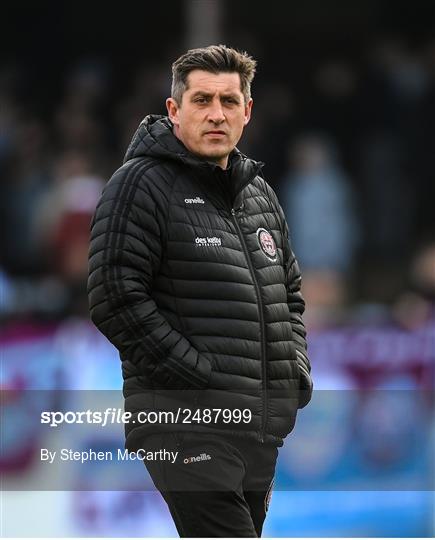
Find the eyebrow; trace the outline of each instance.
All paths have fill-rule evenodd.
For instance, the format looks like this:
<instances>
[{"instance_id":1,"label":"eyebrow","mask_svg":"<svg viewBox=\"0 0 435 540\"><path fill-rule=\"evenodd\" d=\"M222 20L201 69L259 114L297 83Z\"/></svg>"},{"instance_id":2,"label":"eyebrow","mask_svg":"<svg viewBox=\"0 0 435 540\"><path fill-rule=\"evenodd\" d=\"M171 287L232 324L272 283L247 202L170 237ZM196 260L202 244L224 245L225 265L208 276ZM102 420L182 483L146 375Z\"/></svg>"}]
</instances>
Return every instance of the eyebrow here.
<instances>
[{"instance_id":1,"label":"eyebrow","mask_svg":"<svg viewBox=\"0 0 435 540\"><path fill-rule=\"evenodd\" d=\"M193 99L196 97L200 96L204 97L209 98L213 97L214 94L204 91L200 91L200 90L191 95L191 99ZM229 93L225 93L221 95L221 98L231 98L240 101L240 99L238 95L231 92Z\"/></svg>"}]
</instances>

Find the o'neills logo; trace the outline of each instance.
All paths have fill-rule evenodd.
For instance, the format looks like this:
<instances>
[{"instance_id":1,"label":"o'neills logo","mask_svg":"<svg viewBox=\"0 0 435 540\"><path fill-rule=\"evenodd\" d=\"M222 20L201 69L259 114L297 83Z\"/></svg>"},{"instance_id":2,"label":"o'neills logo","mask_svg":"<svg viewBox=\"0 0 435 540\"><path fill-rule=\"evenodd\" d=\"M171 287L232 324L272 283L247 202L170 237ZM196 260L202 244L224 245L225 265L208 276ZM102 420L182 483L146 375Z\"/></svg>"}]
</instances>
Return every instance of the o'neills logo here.
<instances>
[{"instance_id":1,"label":"o'neills logo","mask_svg":"<svg viewBox=\"0 0 435 540\"><path fill-rule=\"evenodd\" d=\"M196 237L195 240L196 245L203 246L220 246L222 245L222 241L220 237Z\"/></svg>"},{"instance_id":2,"label":"o'neills logo","mask_svg":"<svg viewBox=\"0 0 435 540\"><path fill-rule=\"evenodd\" d=\"M276 261L277 257L277 253L276 246L275 242L272 236L267 230L263 228L259 228L257 231L257 237L259 245L264 254L272 261Z\"/></svg>"},{"instance_id":3,"label":"o'neills logo","mask_svg":"<svg viewBox=\"0 0 435 540\"><path fill-rule=\"evenodd\" d=\"M205 453L201 453L199 456L195 456L189 457L184 458L183 463L185 464L189 464L194 462L205 461L211 460L211 456Z\"/></svg>"},{"instance_id":4,"label":"o'neills logo","mask_svg":"<svg viewBox=\"0 0 435 540\"><path fill-rule=\"evenodd\" d=\"M204 200L198 196L194 198L185 198L184 201L187 204L205 204Z\"/></svg>"}]
</instances>

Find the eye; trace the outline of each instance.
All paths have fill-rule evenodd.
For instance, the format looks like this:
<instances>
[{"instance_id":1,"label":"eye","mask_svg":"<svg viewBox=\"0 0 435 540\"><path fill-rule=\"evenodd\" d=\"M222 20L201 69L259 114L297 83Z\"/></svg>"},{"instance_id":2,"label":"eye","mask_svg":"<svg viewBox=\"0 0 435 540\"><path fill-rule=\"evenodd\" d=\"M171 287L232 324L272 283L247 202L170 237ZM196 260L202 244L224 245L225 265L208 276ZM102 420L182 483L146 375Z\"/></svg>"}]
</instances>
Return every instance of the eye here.
<instances>
[{"instance_id":1,"label":"eye","mask_svg":"<svg viewBox=\"0 0 435 540\"><path fill-rule=\"evenodd\" d=\"M207 98L203 96L198 96L195 100L194 99L195 103L204 104L207 102Z\"/></svg>"}]
</instances>

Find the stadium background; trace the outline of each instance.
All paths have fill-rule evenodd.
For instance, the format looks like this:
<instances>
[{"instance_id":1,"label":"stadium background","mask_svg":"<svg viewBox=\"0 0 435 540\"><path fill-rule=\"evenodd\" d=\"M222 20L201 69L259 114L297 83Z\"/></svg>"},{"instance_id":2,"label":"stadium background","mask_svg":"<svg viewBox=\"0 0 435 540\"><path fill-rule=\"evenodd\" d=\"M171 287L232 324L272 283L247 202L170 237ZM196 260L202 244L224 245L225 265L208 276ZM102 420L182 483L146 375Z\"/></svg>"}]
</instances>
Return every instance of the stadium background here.
<instances>
[{"instance_id":1,"label":"stadium background","mask_svg":"<svg viewBox=\"0 0 435 540\"><path fill-rule=\"evenodd\" d=\"M310 352L317 389L312 406L301 412L295 431L281 451L276 487L265 528L266 536L433 536L433 395L435 347L435 19L435 2L342 1L270 2L188 0L157 3L129 1L117 4L39 2L26 7L10 2L2 6L0 89L0 215L2 235L0 258L1 314L1 389L13 392L14 399L2 403L2 416L15 419L9 433L2 432L0 467L3 488L1 514L2 536L170 536L175 534L164 504L153 491L79 491L80 482L67 484L64 491L31 491L25 488L30 478L43 473L36 450L43 445L36 428L22 412L27 389L108 390L121 388L117 354L89 323L85 290L89 221L103 185L120 163L127 144L138 123L148 113L164 113L164 99L170 91L170 63L189 47L219 42L246 50L260 62L253 88L254 114L239 147L247 154L266 163L265 174L278 193L289 221L294 246L303 270ZM132 467L128 474L137 481L143 470Z\"/></svg>"}]
</instances>

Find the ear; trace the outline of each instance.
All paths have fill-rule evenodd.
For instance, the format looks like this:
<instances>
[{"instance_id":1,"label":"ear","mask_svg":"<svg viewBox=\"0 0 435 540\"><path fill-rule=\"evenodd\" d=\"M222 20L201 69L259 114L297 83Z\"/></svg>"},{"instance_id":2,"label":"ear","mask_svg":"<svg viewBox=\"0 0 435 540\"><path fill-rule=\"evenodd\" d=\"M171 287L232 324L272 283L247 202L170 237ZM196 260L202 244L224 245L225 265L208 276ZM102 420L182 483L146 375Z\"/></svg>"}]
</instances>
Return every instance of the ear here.
<instances>
[{"instance_id":1,"label":"ear","mask_svg":"<svg viewBox=\"0 0 435 540\"><path fill-rule=\"evenodd\" d=\"M179 107L176 101L171 97L166 99L166 105L168 113L168 116L174 125L178 126L179 124L179 117L178 119L179 113Z\"/></svg>"},{"instance_id":2,"label":"ear","mask_svg":"<svg viewBox=\"0 0 435 540\"><path fill-rule=\"evenodd\" d=\"M251 97L245 106L245 116L244 125L247 125L250 120L253 103L253 99Z\"/></svg>"}]
</instances>

